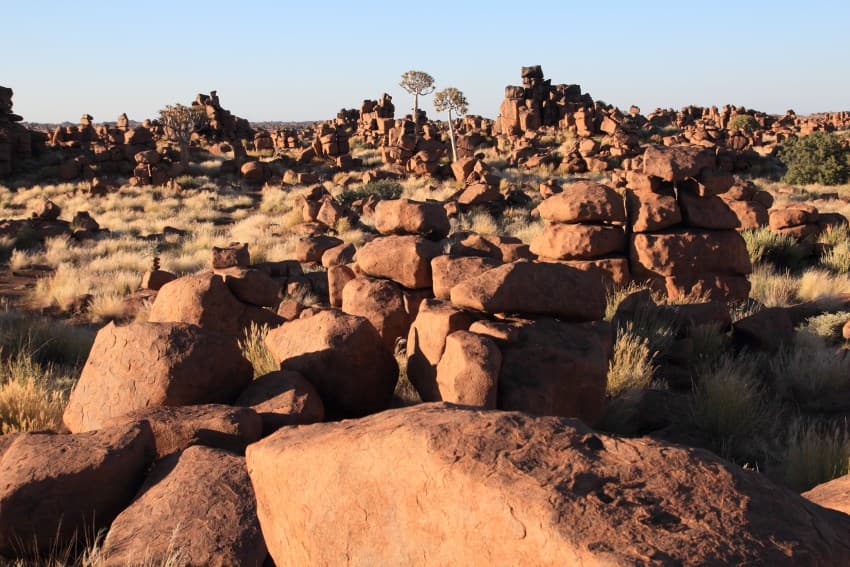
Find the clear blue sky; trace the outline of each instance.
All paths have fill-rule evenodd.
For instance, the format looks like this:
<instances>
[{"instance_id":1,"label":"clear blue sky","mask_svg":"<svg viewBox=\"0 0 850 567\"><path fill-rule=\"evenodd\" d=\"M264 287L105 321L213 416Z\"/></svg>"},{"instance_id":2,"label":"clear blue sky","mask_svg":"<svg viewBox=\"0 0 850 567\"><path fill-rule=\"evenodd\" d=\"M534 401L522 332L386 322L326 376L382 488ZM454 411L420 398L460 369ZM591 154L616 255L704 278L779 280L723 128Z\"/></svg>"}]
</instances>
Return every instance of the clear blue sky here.
<instances>
[{"instance_id":1,"label":"clear blue sky","mask_svg":"<svg viewBox=\"0 0 850 567\"><path fill-rule=\"evenodd\" d=\"M434 0L411 2L309 0L238 2L234 1L2 0L4 54L0 61L0 84L15 89L15 111L34 122L75 121L86 111L98 121L113 120L123 111L136 120L154 116L165 103L190 102L197 93L217 89L224 107L251 120L309 120L331 118L342 107L358 107L363 98L376 98L385 91L393 95L397 115L410 108L410 97L397 86L400 74L409 69L422 69L435 76L438 87L455 86L466 93L472 113L496 117L505 84L518 84L521 65L540 64L553 83L577 83L594 97L624 108L637 103L645 113L655 108L733 103L780 114L790 107L800 113L850 109L850 2L843 0L705 2L673 1L592 2L554 1L471 2ZM434 115L430 96L423 106Z\"/></svg>"}]
</instances>

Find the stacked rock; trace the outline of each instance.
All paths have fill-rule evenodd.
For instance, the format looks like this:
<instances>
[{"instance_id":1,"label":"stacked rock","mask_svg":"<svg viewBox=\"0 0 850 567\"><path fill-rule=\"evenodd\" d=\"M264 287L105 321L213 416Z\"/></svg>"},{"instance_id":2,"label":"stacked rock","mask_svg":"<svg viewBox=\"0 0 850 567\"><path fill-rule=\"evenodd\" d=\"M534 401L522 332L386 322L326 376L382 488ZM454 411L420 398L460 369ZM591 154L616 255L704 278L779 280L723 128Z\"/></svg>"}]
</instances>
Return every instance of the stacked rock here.
<instances>
[{"instance_id":1,"label":"stacked rock","mask_svg":"<svg viewBox=\"0 0 850 567\"><path fill-rule=\"evenodd\" d=\"M613 189L605 185L583 180L564 187L562 191L544 200L537 208L538 215L549 223L540 234L531 241L531 252L539 256L541 260L563 262L576 268L602 275L609 284L620 286L627 284L630 280L629 262L626 256L626 234L624 229L626 215L623 197Z\"/></svg>"},{"instance_id":2,"label":"stacked rock","mask_svg":"<svg viewBox=\"0 0 850 567\"><path fill-rule=\"evenodd\" d=\"M820 227L819 223L820 217L818 209L814 206L806 203L791 203L779 208L769 210L769 225L771 230L776 233L791 236L799 240L816 237L820 232Z\"/></svg>"},{"instance_id":3,"label":"stacked rock","mask_svg":"<svg viewBox=\"0 0 850 567\"><path fill-rule=\"evenodd\" d=\"M389 132L395 125L394 114L395 109L390 95L385 92L379 100L364 100L359 111L358 123L356 132L358 136L362 137L367 144L378 146L387 145Z\"/></svg>"},{"instance_id":4,"label":"stacked rock","mask_svg":"<svg viewBox=\"0 0 850 567\"><path fill-rule=\"evenodd\" d=\"M32 157L34 149L39 149L43 147L45 140L43 136L36 134L19 124L23 120L22 116L13 113L13 93L12 89L0 86L0 178L6 177L18 169L18 165L22 160L26 160Z\"/></svg>"},{"instance_id":5,"label":"stacked rock","mask_svg":"<svg viewBox=\"0 0 850 567\"><path fill-rule=\"evenodd\" d=\"M446 153L446 148L442 141L438 129L431 124L426 123L421 129L419 140L415 139L414 121L405 119L396 121L395 125L389 132L387 145L382 148L382 157L384 162L390 164L398 164L406 171L418 176L436 174L440 168L439 159Z\"/></svg>"},{"instance_id":6,"label":"stacked rock","mask_svg":"<svg viewBox=\"0 0 850 567\"><path fill-rule=\"evenodd\" d=\"M743 301L747 299L750 286L746 276L752 268L744 240L737 231L740 221L727 202L717 196L732 188L735 179L728 172L718 169L714 150L697 146L650 146L643 157L643 175L632 173L630 177L629 208L633 233L630 238L630 265L633 277L648 282L657 289L665 291L673 300L696 295L724 301Z\"/></svg>"}]
</instances>

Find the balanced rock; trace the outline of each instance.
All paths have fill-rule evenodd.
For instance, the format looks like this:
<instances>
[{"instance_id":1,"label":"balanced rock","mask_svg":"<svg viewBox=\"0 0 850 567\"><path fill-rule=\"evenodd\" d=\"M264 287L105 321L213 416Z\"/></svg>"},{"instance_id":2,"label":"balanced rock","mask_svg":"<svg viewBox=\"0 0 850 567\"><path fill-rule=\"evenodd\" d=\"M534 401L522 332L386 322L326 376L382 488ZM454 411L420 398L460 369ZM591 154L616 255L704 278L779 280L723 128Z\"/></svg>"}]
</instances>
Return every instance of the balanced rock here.
<instances>
[{"instance_id":1,"label":"balanced rock","mask_svg":"<svg viewBox=\"0 0 850 567\"><path fill-rule=\"evenodd\" d=\"M436 240L443 238L449 233L450 228L449 219L441 202L419 202L406 199L398 199L396 200L383 200L378 203L375 208L374 220L376 229L382 234L419 235Z\"/></svg>"},{"instance_id":2,"label":"balanced rock","mask_svg":"<svg viewBox=\"0 0 850 567\"><path fill-rule=\"evenodd\" d=\"M374 277L390 279L407 288L416 289L432 287L431 260L443 252L440 244L418 236L409 235L399 236L394 235L374 239L360 248L356 255L357 264L364 273Z\"/></svg>"},{"instance_id":3,"label":"balanced rock","mask_svg":"<svg viewBox=\"0 0 850 567\"><path fill-rule=\"evenodd\" d=\"M564 187L564 191L546 199L539 205L537 210L542 218L551 222L564 223L625 222L626 218L624 203L622 196L613 189L605 185L588 181L579 181Z\"/></svg>"}]
</instances>

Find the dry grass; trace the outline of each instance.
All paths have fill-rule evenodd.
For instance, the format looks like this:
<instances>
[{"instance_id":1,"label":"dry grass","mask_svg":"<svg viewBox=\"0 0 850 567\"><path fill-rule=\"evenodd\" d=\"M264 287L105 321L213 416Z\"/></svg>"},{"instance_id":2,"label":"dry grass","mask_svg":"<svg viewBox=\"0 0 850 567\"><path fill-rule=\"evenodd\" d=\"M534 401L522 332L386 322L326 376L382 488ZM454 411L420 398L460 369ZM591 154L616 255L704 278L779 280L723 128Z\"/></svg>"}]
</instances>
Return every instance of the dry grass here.
<instances>
[{"instance_id":1,"label":"dry grass","mask_svg":"<svg viewBox=\"0 0 850 567\"><path fill-rule=\"evenodd\" d=\"M784 480L787 486L799 492L807 491L817 485L850 473L850 436L845 423L844 427L819 423L807 423L797 420L789 430L787 446L784 457Z\"/></svg>"},{"instance_id":2,"label":"dry grass","mask_svg":"<svg viewBox=\"0 0 850 567\"><path fill-rule=\"evenodd\" d=\"M633 332L632 322L630 322L618 330L607 377L607 395L611 397L618 396L630 390L643 389L651 385L656 367L655 363L656 353L651 350L649 340Z\"/></svg>"},{"instance_id":3,"label":"dry grass","mask_svg":"<svg viewBox=\"0 0 850 567\"><path fill-rule=\"evenodd\" d=\"M763 265L755 267L749 278L751 285L750 297L763 304L767 307L783 307L791 305L798 301L799 280L787 272L783 273L777 273L772 268Z\"/></svg>"},{"instance_id":4,"label":"dry grass","mask_svg":"<svg viewBox=\"0 0 850 567\"><path fill-rule=\"evenodd\" d=\"M251 323L250 327L246 330L245 336L238 342L243 355L252 365L255 378L279 370L280 366L269 351L265 344L265 339L269 330L268 326Z\"/></svg>"},{"instance_id":5,"label":"dry grass","mask_svg":"<svg viewBox=\"0 0 850 567\"><path fill-rule=\"evenodd\" d=\"M769 367L778 391L787 397L803 403L813 403L820 399L828 398L836 393L843 392L850 388L850 352L828 346L822 338L805 332L797 333L794 343L779 354L771 359Z\"/></svg>"}]
</instances>

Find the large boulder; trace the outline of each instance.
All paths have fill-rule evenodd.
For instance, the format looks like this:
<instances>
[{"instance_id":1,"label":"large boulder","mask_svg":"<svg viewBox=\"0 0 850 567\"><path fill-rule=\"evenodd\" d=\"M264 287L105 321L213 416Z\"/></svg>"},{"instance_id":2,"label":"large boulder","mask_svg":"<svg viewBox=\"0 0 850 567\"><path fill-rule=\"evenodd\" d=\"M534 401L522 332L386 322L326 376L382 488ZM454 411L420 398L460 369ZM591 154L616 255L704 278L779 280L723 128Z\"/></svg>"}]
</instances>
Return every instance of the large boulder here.
<instances>
[{"instance_id":1,"label":"large boulder","mask_svg":"<svg viewBox=\"0 0 850 567\"><path fill-rule=\"evenodd\" d=\"M160 459L193 445L202 445L226 449L236 452L244 451L245 446L256 441L261 437L263 431L261 417L252 409L221 404L205 404L188 406L156 406L138 410L108 420L105 426L127 425L145 420L150 424L155 438L156 458Z\"/></svg>"},{"instance_id":2,"label":"large boulder","mask_svg":"<svg viewBox=\"0 0 850 567\"><path fill-rule=\"evenodd\" d=\"M242 332L242 321L246 308L232 293L221 277L211 272L204 273L181 277L162 286L150 308L148 321L166 323L189 323L210 331L215 331L238 337Z\"/></svg>"},{"instance_id":3,"label":"large boulder","mask_svg":"<svg viewBox=\"0 0 850 567\"><path fill-rule=\"evenodd\" d=\"M299 372L316 387L330 417L357 417L384 410L389 407L398 377L398 366L391 350L387 348L375 328L366 318L325 309L305 319L292 320L269 332L265 341L269 350L282 369Z\"/></svg>"},{"instance_id":4,"label":"large boulder","mask_svg":"<svg viewBox=\"0 0 850 567\"><path fill-rule=\"evenodd\" d=\"M267 551L257 518L255 496L245 465L245 459L225 450L196 446L160 461L147 479L136 499L114 521L103 543L104 567L122 567L132 564L169 564L173 562L180 565L222 567L237 565L261 567L266 559Z\"/></svg>"},{"instance_id":5,"label":"large boulder","mask_svg":"<svg viewBox=\"0 0 850 567\"><path fill-rule=\"evenodd\" d=\"M685 222L690 227L718 230L728 230L737 228L740 224L738 216L732 209L727 201L715 196L700 197L682 190L679 195L679 201Z\"/></svg>"},{"instance_id":6,"label":"large boulder","mask_svg":"<svg viewBox=\"0 0 850 567\"><path fill-rule=\"evenodd\" d=\"M659 231L680 223L682 219L681 211L672 187L667 190L661 190L657 192L647 191L627 191L626 200L632 231L638 233Z\"/></svg>"},{"instance_id":7,"label":"large boulder","mask_svg":"<svg viewBox=\"0 0 850 567\"><path fill-rule=\"evenodd\" d=\"M821 484L802 494L802 496L819 505L828 508L850 515L850 475L845 475L831 481Z\"/></svg>"},{"instance_id":8,"label":"large boulder","mask_svg":"<svg viewBox=\"0 0 850 567\"><path fill-rule=\"evenodd\" d=\"M230 403L251 380L253 375L251 364L243 357L235 338L203 330L197 326L180 323L137 323L121 326L110 323L98 332L88 358L70 398L63 417L64 424L74 433L100 428L111 418L153 406L178 406L211 403Z\"/></svg>"},{"instance_id":9,"label":"large boulder","mask_svg":"<svg viewBox=\"0 0 850 567\"><path fill-rule=\"evenodd\" d=\"M500 261L491 257L479 256L453 257L445 254L434 258L431 263L434 296L441 299L450 299L450 293L452 288L463 281L481 274L500 265Z\"/></svg>"},{"instance_id":10,"label":"large boulder","mask_svg":"<svg viewBox=\"0 0 850 567\"><path fill-rule=\"evenodd\" d=\"M601 319L605 309L605 292L600 276L557 263L541 263L521 261L503 265L466 280L451 289L451 301L456 305L490 313L515 313L533 315L550 315L573 321L587 321Z\"/></svg>"},{"instance_id":11,"label":"large boulder","mask_svg":"<svg viewBox=\"0 0 850 567\"><path fill-rule=\"evenodd\" d=\"M601 321L581 324L563 322L552 318L517 323L518 336L515 341L502 346L502 363L499 378L498 404L500 409L520 411L532 414L579 418L591 426L595 425L603 415L609 362L613 346L613 332L609 324Z\"/></svg>"},{"instance_id":12,"label":"large boulder","mask_svg":"<svg viewBox=\"0 0 850 567\"><path fill-rule=\"evenodd\" d=\"M375 327L388 349L393 350L397 339L401 337L406 337L410 324L410 319L406 311L402 289L392 281L365 277L358 277L345 284L342 295L342 310L347 313L364 317Z\"/></svg>"},{"instance_id":13,"label":"large boulder","mask_svg":"<svg viewBox=\"0 0 850 567\"><path fill-rule=\"evenodd\" d=\"M450 225L445 209L441 202L419 202L407 199L399 199L395 200L383 200L378 203L375 208L374 220L376 229L382 234L419 235L436 240L443 238L449 233Z\"/></svg>"},{"instance_id":14,"label":"large boulder","mask_svg":"<svg viewBox=\"0 0 850 567\"><path fill-rule=\"evenodd\" d=\"M850 560L850 518L825 510L778 486L757 472L747 471L708 452L650 440L602 436L575 420L459 408L444 404L425 404L378 414L356 422L331 423L284 430L247 448L247 465L257 497L259 521L271 556L278 567L301 565L477 565L484 564L546 566L581 565L846 565Z\"/></svg>"},{"instance_id":15,"label":"large boulder","mask_svg":"<svg viewBox=\"0 0 850 567\"><path fill-rule=\"evenodd\" d=\"M146 469L154 456L154 437L149 424L142 422L73 435L30 433L16 435L0 457L0 555L13 556L24 547L24 551L63 549L77 537L91 536L92 531L108 526L112 520L131 500L142 483Z\"/></svg>"},{"instance_id":16,"label":"large boulder","mask_svg":"<svg viewBox=\"0 0 850 567\"><path fill-rule=\"evenodd\" d=\"M256 378L240 395L234 405L250 407L259 414L262 421L263 434L267 435L283 426L308 424L323 421L325 415L323 403L314 386L298 372L283 370L272 372Z\"/></svg>"},{"instance_id":17,"label":"large boulder","mask_svg":"<svg viewBox=\"0 0 850 567\"><path fill-rule=\"evenodd\" d=\"M374 277L390 279L407 288L414 289L429 288L432 284L430 260L442 253L442 245L418 236L409 235L401 236L392 235L375 239L359 248L356 255L357 264L364 273Z\"/></svg>"},{"instance_id":18,"label":"large boulder","mask_svg":"<svg viewBox=\"0 0 850 567\"><path fill-rule=\"evenodd\" d=\"M542 258L561 260L582 260L599 258L617 253L624 253L626 246L626 238L623 228L619 226L591 225L580 224L550 224L539 234L533 238L530 248L532 252Z\"/></svg>"},{"instance_id":19,"label":"large boulder","mask_svg":"<svg viewBox=\"0 0 850 567\"><path fill-rule=\"evenodd\" d=\"M566 223L625 222L626 218L623 197L613 189L605 185L588 181L579 181L564 187L563 192L554 195L541 202L537 209L542 218L551 222Z\"/></svg>"},{"instance_id":20,"label":"large boulder","mask_svg":"<svg viewBox=\"0 0 850 567\"><path fill-rule=\"evenodd\" d=\"M436 380L442 401L491 409L496 409L497 385L502 356L499 348L491 337L461 330L447 336L444 352L437 366Z\"/></svg>"},{"instance_id":21,"label":"large boulder","mask_svg":"<svg viewBox=\"0 0 850 567\"><path fill-rule=\"evenodd\" d=\"M714 167L716 160L714 149L691 145L666 146L650 145L646 150L643 156L643 174L658 177L665 181L676 182L698 176L704 168L710 168Z\"/></svg>"}]
</instances>

